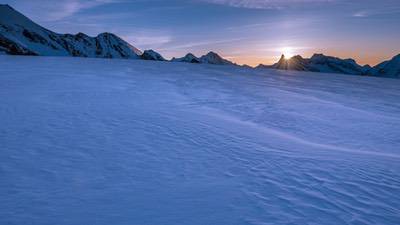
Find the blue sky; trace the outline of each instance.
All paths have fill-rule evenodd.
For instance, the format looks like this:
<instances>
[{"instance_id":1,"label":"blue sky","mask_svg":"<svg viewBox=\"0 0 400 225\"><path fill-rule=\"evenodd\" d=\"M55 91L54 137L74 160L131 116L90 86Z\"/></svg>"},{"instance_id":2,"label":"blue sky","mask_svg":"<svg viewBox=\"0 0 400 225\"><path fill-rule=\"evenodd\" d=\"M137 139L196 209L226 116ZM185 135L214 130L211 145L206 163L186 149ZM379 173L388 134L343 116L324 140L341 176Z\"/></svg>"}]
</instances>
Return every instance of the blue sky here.
<instances>
[{"instance_id":1,"label":"blue sky","mask_svg":"<svg viewBox=\"0 0 400 225\"><path fill-rule=\"evenodd\" d=\"M374 64L400 53L400 0L226 0L56 0L6 0L0 2L9 4L43 26L60 33L72 33L83 32L93 36L105 31L116 33L140 49L155 49L166 57L181 56L189 52L200 55L212 50L236 62L254 65L261 63L271 64L278 59L281 53L300 54L307 57L315 53L323 53L345 58L352 57L360 63Z\"/></svg>"}]
</instances>

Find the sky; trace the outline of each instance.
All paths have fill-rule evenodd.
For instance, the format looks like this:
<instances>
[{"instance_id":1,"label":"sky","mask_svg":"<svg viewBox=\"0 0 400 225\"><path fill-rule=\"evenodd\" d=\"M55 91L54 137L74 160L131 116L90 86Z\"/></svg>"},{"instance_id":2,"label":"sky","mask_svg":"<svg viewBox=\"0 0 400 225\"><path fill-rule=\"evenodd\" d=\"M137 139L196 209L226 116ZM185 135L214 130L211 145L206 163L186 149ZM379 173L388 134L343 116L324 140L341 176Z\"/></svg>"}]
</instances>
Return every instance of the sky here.
<instances>
[{"instance_id":1,"label":"sky","mask_svg":"<svg viewBox=\"0 0 400 225\"><path fill-rule=\"evenodd\" d=\"M10 5L44 27L59 33L74 33L83 32L95 37L100 32L113 32L141 50L154 49L167 58L184 56L188 51L199 56L213 50L226 58L240 64L256 65L260 63L271 64L277 61L282 54L309 57L315 52L345 58L354 58L358 63L374 65L400 53L400 0L205 0L45 0L0 0L0 2Z\"/></svg>"}]
</instances>

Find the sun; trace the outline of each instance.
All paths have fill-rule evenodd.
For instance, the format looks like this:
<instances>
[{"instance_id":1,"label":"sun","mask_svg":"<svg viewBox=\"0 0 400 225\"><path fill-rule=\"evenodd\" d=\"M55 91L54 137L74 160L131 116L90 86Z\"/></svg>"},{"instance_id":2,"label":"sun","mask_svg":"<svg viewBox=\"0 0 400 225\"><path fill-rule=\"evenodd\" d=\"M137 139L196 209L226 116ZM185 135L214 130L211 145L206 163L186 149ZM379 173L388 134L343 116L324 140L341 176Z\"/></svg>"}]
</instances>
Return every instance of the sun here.
<instances>
[{"instance_id":1,"label":"sun","mask_svg":"<svg viewBox=\"0 0 400 225\"><path fill-rule=\"evenodd\" d=\"M294 48L288 47L284 47L280 49L280 50L285 57L285 59L289 59L294 56L293 49Z\"/></svg>"}]
</instances>

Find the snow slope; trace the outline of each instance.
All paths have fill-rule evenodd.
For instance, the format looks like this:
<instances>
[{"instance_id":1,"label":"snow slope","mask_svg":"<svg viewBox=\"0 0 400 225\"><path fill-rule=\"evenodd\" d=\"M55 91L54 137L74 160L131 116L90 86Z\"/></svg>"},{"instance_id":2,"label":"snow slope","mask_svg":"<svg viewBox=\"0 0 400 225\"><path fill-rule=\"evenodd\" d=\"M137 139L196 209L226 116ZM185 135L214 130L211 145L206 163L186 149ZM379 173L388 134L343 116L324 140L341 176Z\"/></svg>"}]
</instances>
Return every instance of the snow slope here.
<instances>
[{"instance_id":1,"label":"snow slope","mask_svg":"<svg viewBox=\"0 0 400 225\"><path fill-rule=\"evenodd\" d=\"M341 75L325 76L315 73L267 70L253 70L239 67L132 60L87 59L81 58L0 56L0 224L200 224L400 224L400 103L399 80Z\"/></svg>"}]
</instances>

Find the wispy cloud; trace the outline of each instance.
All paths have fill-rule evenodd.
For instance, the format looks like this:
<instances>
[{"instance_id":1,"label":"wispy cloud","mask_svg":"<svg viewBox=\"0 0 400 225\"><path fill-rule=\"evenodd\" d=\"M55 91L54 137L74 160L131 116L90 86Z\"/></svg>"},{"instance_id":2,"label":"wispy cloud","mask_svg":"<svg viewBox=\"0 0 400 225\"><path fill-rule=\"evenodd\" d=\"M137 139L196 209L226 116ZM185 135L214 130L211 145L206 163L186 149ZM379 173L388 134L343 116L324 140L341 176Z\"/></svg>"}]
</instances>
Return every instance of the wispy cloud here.
<instances>
[{"instance_id":1,"label":"wispy cloud","mask_svg":"<svg viewBox=\"0 0 400 225\"><path fill-rule=\"evenodd\" d=\"M203 46L207 46L219 44L224 44L231 43L239 41L244 40L244 38L232 38L234 39L215 40L206 41L190 42L185 43L181 44L172 44L164 48L160 49L161 50L169 50L186 49L190 49L196 47Z\"/></svg>"},{"instance_id":2,"label":"wispy cloud","mask_svg":"<svg viewBox=\"0 0 400 225\"><path fill-rule=\"evenodd\" d=\"M52 3L46 4L52 8L49 14L48 15L48 19L51 20L59 20L73 15L83 10L93 8L102 5L114 3L122 2L122 0L62 0L55 3L53 0Z\"/></svg>"},{"instance_id":3,"label":"wispy cloud","mask_svg":"<svg viewBox=\"0 0 400 225\"><path fill-rule=\"evenodd\" d=\"M368 12L364 11L360 11L355 13L351 16L356 17L367 17L368 16Z\"/></svg>"},{"instance_id":4,"label":"wispy cloud","mask_svg":"<svg viewBox=\"0 0 400 225\"><path fill-rule=\"evenodd\" d=\"M157 48L170 42L171 42L171 37L167 35L156 36L151 34L147 35L139 34L134 33L136 34L128 35L122 35L122 37L130 43L141 48L147 49L148 48Z\"/></svg>"},{"instance_id":5,"label":"wispy cloud","mask_svg":"<svg viewBox=\"0 0 400 225\"><path fill-rule=\"evenodd\" d=\"M130 28L126 28L119 31L113 30L111 31L121 36L124 40L141 49L156 49L158 50L164 46L167 45L173 41L173 37L168 30L160 29L135 28L133 32Z\"/></svg>"},{"instance_id":6,"label":"wispy cloud","mask_svg":"<svg viewBox=\"0 0 400 225\"><path fill-rule=\"evenodd\" d=\"M358 17L362 18L363 17L367 17L381 15L395 14L400 13L400 7L391 7L389 8L371 9L367 10L363 10L355 12L352 16L354 17Z\"/></svg>"},{"instance_id":7,"label":"wispy cloud","mask_svg":"<svg viewBox=\"0 0 400 225\"><path fill-rule=\"evenodd\" d=\"M39 21L43 22L54 21L58 21L63 19L74 15L86 9L90 9L99 6L103 5L124 2L128 0L56 0L42 0L28 1L8 0L4 0L4 3L9 4L21 11L25 14Z\"/></svg>"},{"instance_id":8,"label":"wispy cloud","mask_svg":"<svg viewBox=\"0 0 400 225\"><path fill-rule=\"evenodd\" d=\"M227 6L244 8L259 9L279 9L289 7L300 4L313 3L323 3L332 2L335 0L199 0L201 1L210 3L215 4L227 5Z\"/></svg>"}]
</instances>

